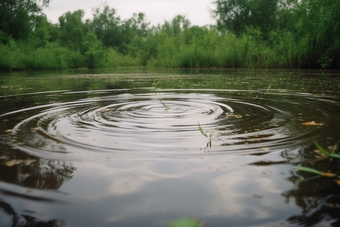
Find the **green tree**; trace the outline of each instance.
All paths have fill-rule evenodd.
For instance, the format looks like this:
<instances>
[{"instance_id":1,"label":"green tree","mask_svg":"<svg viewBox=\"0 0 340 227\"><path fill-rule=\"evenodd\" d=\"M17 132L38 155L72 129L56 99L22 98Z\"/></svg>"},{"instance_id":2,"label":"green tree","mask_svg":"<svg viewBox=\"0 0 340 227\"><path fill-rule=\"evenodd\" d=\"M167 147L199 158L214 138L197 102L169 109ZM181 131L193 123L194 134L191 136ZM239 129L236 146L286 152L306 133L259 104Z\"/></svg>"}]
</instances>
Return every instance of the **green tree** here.
<instances>
[{"instance_id":1,"label":"green tree","mask_svg":"<svg viewBox=\"0 0 340 227\"><path fill-rule=\"evenodd\" d=\"M185 16L181 15L177 15L169 22L170 21L165 21L164 25L160 28L165 32L169 34L167 35L173 36L177 36L189 28L191 24L190 22Z\"/></svg>"},{"instance_id":2,"label":"green tree","mask_svg":"<svg viewBox=\"0 0 340 227\"><path fill-rule=\"evenodd\" d=\"M117 16L115 8L111 8L104 2L101 6L93 9L93 20L89 22L91 29L96 35L98 39L102 41L103 44L107 47L116 47L122 44L124 39L122 35L121 29L120 24L121 26L121 21L119 16Z\"/></svg>"},{"instance_id":3,"label":"green tree","mask_svg":"<svg viewBox=\"0 0 340 227\"><path fill-rule=\"evenodd\" d=\"M339 21L340 4L340 0L304 0L296 2L296 11L299 16L296 26L298 29L300 39L308 39L309 45L306 54L306 67L318 67L320 66L324 68L330 67L331 68L340 68L340 19Z\"/></svg>"},{"instance_id":4,"label":"green tree","mask_svg":"<svg viewBox=\"0 0 340 227\"><path fill-rule=\"evenodd\" d=\"M132 17L124 22L121 26L122 36L125 37L124 42L120 45L118 49L121 53L128 54L135 58L138 57L141 59L143 65L146 65L147 61L150 57L150 54L148 50L148 44L147 40L149 35L149 26L150 22L148 22L144 13L134 13Z\"/></svg>"},{"instance_id":5,"label":"green tree","mask_svg":"<svg viewBox=\"0 0 340 227\"><path fill-rule=\"evenodd\" d=\"M59 37L59 42L60 40L62 46L66 46L72 50L80 51L82 47L82 43L84 35L89 31L88 27L84 22L83 24L84 11L82 10L78 10L73 12L68 12L59 17L60 30Z\"/></svg>"},{"instance_id":6,"label":"green tree","mask_svg":"<svg viewBox=\"0 0 340 227\"><path fill-rule=\"evenodd\" d=\"M216 9L211 11L213 16L217 22L217 26L221 31L226 29L234 32L238 36L245 32L247 27L251 26L255 28L260 28L260 30L264 36L264 38L267 38L268 33L275 28L278 9L279 4L279 0L251 0L253 1L245 0L217 0L212 3L216 5Z\"/></svg>"},{"instance_id":7,"label":"green tree","mask_svg":"<svg viewBox=\"0 0 340 227\"><path fill-rule=\"evenodd\" d=\"M33 38L33 42L35 42L35 46L37 47L41 47L46 45L50 39L51 38L50 31L51 24L47 21L47 19L45 15L40 15L35 18L35 22L33 34L32 33Z\"/></svg>"},{"instance_id":8,"label":"green tree","mask_svg":"<svg viewBox=\"0 0 340 227\"><path fill-rule=\"evenodd\" d=\"M92 32L88 32L84 37L82 43L82 52L85 58L85 63L88 68L91 68L100 67L104 65L105 54L104 47L101 41L97 39L97 36Z\"/></svg>"},{"instance_id":9,"label":"green tree","mask_svg":"<svg viewBox=\"0 0 340 227\"><path fill-rule=\"evenodd\" d=\"M32 23L35 16L41 13L43 7L47 6L51 0L0 0L0 42L6 43L11 37L16 40L21 39L27 39L32 31Z\"/></svg>"}]
</instances>

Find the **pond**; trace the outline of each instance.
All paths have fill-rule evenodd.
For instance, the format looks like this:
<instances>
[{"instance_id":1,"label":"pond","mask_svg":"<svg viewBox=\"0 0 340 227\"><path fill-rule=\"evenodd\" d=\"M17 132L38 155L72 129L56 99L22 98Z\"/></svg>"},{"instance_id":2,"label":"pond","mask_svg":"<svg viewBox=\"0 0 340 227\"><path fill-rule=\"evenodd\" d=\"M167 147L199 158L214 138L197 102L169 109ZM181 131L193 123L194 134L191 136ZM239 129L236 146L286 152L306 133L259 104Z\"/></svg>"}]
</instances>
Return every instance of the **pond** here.
<instances>
[{"instance_id":1,"label":"pond","mask_svg":"<svg viewBox=\"0 0 340 227\"><path fill-rule=\"evenodd\" d=\"M340 224L340 187L339 183L340 161L336 156L340 135L340 74L328 72L257 70L194 70L134 68L99 70L76 70L64 72L39 72L1 73L0 81L0 226L117 226L121 227L164 226L180 217L195 218L204 226L326 226ZM333 157L325 155L318 146L332 153ZM300 170L299 166L312 168L315 172ZM331 173L331 177L321 176L324 172Z\"/></svg>"}]
</instances>

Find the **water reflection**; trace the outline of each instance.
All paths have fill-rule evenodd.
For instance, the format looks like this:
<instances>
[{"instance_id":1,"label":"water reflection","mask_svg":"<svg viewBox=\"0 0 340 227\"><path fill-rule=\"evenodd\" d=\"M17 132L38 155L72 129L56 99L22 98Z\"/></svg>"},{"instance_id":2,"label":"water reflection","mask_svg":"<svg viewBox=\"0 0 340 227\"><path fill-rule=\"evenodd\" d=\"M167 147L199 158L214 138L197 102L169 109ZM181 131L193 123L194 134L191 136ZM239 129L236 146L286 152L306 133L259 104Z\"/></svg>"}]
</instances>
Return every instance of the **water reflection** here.
<instances>
[{"instance_id":1,"label":"water reflection","mask_svg":"<svg viewBox=\"0 0 340 227\"><path fill-rule=\"evenodd\" d=\"M309 178L311 174L300 174L294 173L290 178L291 182L295 182L295 188L282 193L287 202L294 202L297 206L301 208L301 214L293 215L287 219L291 223L296 223L305 226L313 226L325 221L329 222L331 226L338 226L340 223L339 213L340 205L340 199L339 186L333 180L326 178L319 177L312 179L300 181L301 178Z\"/></svg>"},{"instance_id":2,"label":"water reflection","mask_svg":"<svg viewBox=\"0 0 340 227\"><path fill-rule=\"evenodd\" d=\"M53 160L36 157L15 149L8 145L8 136L2 136L0 138L0 191L0 209L2 212L0 224L11 223L10 226L18 227L25 226L40 227L38 226L51 227L61 227L65 226L65 221L55 219L47 220L39 220L36 215L34 210L31 211L27 210L22 212L19 205L14 207L6 200L12 201L15 200L32 201L42 203L52 204L58 201L49 197L33 194L32 193L31 189L50 190L58 190L65 181L71 179L76 168L71 164L73 163L57 160ZM1 132L5 129L4 124L0 124ZM13 185L18 185L25 190L22 190L16 186L15 188Z\"/></svg>"},{"instance_id":3,"label":"water reflection","mask_svg":"<svg viewBox=\"0 0 340 227\"><path fill-rule=\"evenodd\" d=\"M315 159L313 140L319 141L326 147L337 142L340 134L339 103L338 91L333 89L334 77L321 79L320 90L314 89L320 81L319 76L312 76L309 81L303 75L272 73L262 73L230 71L228 75L219 73L205 74L149 74L55 75L45 78L39 75L28 76L29 80L12 78L16 86L11 90L0 90L0 152L0 224L10 223L14 226L67 226L125 226L165 226L170 221L183 216L196 216L210 226L283 226L317 225L327 221L327 216L335 226L339 221L336 212L339 207L339 186L330 178L313 178L314 174L291 171L295 165L303 165L326 171L340 172L338 160L310 161ZM38 80L43 81L41 87L34 87ZM302 124L311 121L321 123L316 125ZM7 89L5 76L2 88ZM204 133L200 132L199 123Z\"/></svg>"},{"instance_id":4,"label":"water reflection","mask_svg":"<svg viewBox=\"0 0 340 227\"><path fill-rule=\"evenodd\" d=\"M42 221L36 220L35 216L27 215L21 215L17 213L16 212L12 207L11 205L5 202L3 202L0 198L0 209L3 213L6 216L4 217L1 215L2 217L2 221L7 220L11 227L62 227L66 226L66 222L59 220L54 220Z\"/></svg>"},{"instance_id":5,"label":"water reflection","mask_svg":"<svg viewBox=\"0 0 340 227\"><path fill-rule=\"evenodd\" d=\"M72 178L73 172L77 169L71 164L73 163L57 160L53 160L35 157L27 154L20 151L11 149L5 145L2 145L2 148L0 152L1 159L0 172L1 172L0 179L1 181L19 185L26 187L33 188L49 190L57 190L62 185L64 181Z\"/></svg>"},{"instance_id":6,"label":"water reflection","mask_svg":"<svg viewBox=\"0 0 340 227\"><path fill-rule=\"evenodd\" d=\"M288 179L290 181L294 184L294 188L286 191L282 195L284 196L286 203L294 203L301 208L301 214L297 214L290 216L287 220L291 223L306 226L312 226L324 223L331 226L338 226L340 222L339 214L340 204L340 186L336 183L337 177L325 177L312 173L301 171L292 171ZM324 172L339 173L340 167L339 159L333 158L319 158L320 154L314 143L297 150L294 160L295 165L313 168L319 171ZM333 139L335 135L329 135L322 143L325 148L327 144L333 144L338 141ZM282 152L282 156L288 158L291 152Z\"/></svg>"}]
</instances>

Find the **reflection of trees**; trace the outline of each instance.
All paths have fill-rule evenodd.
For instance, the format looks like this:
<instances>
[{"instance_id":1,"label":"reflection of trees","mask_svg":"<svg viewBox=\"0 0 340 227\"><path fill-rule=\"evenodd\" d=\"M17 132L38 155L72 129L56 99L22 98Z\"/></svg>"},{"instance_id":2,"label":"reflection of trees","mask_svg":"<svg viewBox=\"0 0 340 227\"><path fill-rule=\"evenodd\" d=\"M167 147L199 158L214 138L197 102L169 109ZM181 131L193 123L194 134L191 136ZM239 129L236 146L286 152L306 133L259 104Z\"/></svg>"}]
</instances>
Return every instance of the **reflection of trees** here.
<instances>
[{"instance_id":1,"label":"reflection of trees","mask_svg":"<svg viewBox=\"0 0 340 227\"><path fill-rule=\"evenodd\" d=\"M62 185L65 180L72 178L73 172L77 169L69 163L62 161L52 160L48 160L34 157L27 155L19 154L22 152L14 151L12 155L8 156L8 159L0 161L4 163L0 167L0 173L1 171L0 180L3 181L19 185L32 188L44 189L53 190L57 190ZM24 163L22 163L12 166L5 166L7 160L29 160L34 162L28 165ZM5 156L3 152L0 151L0 156Z\"/></svg>"},{"instance_id":2,"label":"reflection of trees","mask_svg":"<svg viewBox=\"0 0 340 227\"><path fill-rule=\"evenodd\" d=\"M65 222L61 220L56 220L56 219L44 222L45 221L39 221L35 218L29 215L21 215L17 214L13 208L8 204L7 203L0 200L0 210L4 213L11 218L11 227L61 227L65 226Z\"/></svg>"},{"instance_id":3,"label":"reflection of trees","mask_svg":"<svg viewBox=\"0 0 340 227\"><path fill-rule=\"evenodd\" d=\"M72 166L72 163L56 160L49 160L33 156L11 147L9 142L10 138L9 135L0 135L0 173L0 180L6 182L32 188L56 190L62 185L65 180L71 179L76 168ZM18 161L18 163L11 166L5 164L10 161ZM27 140L29 140L28 135L24 133L17 136L22 136ZM1 123L0 127L1 133L6 129ZM36 140L30 140L34 142Z\"/></svg>"},{"instance_id":4,"label":"reflection of trees","mask_svg":"<svg viewBox=\"0 0 340 227\"><path fill-rule=\"evenodd\" d=\"M2 181L26 187L33 188L53 190L57 190L63 183L67 179L73 178L73 172L77 169L70 164L63 161L53 160L49 160L32 156L18 150L11 148L8 144L9 137L0 134L0 181ZM0 200L0 210L12 220L10 226L15 227L62 227L66 225L64 221L55 219L47 221L41 221L30 215L24 214L18 214L12 206L1 199ZM0 191L5 195L19 197L26 199L32 199L31 196L18 194L15 192L0 189ZM12 167L5 164L12 160L16 160L20 162ZM0 124L0 130L2 133L5 129L4 124ZM36 200L40 198L32 198ZM45 202L49 202L48 198Z\"/></svg>"},{"instance_id":5,"label":"reflection of trees","mask_svg":"<svg viewBox=\"0 0 340 227\"><path fill-rule=\"evenodd\" d=\"M294 215L286 219L291 223L297 223L304 226L313 226L326 219L332 219L332 226L340 226L340 220L339 212L340 206L340 186L335 183L334 178L321 177L321 176L306 172L299 171L297 172L292 172L288 180L294 183L296 187L283 193L283 195L287 201L294 200L296 205L302 209L301 214ZM339 160L326 159L318 162L312 162L311 160L315 160L315 156L313 151L314 147L311 146L300 150L299 154L304 160L310 160L307 162L302 162L302 166L311 167L323 172L329 172L338 173L340 169Z\"/></svg>"},{"instance_id":6,"label":"reflection of trees","mask_svg":"<svg viewBox=\"0 0 340 227\"><path fill-rule=\"evenodd\" d=\"M287 201L291 199L295 199L295 204L301 208L302 212L301 214L292 216L287 219L291 223L297 223L306 226L310 226L315 225L326 218L330 217L334 219L333 226L338 226L340 222L339 212L340 196L339 186L335 184L331 179L321 178L318 178L300 182L298 183L296 188L288 191L283 194ZM290 179L291 180L297 179L297 175L293 174Z\"/></svg>"},{"instance_id":7,"label":"reflection of trees","mask_svg":"<svg viewBox=\"0 0 340 227\"><path fill-rule=\"evenodd\" d=\"M8 145L5 137L0 137L1 150L0 151L0 157L3 157L0 160L1 165L0 166L0 180L2 181L19 185L26 187L53 190L57 190L62 185L65 180L72 179L73 173L76 169L72 164L64 161L56 160L51 160L40 158L33 156L12 148ZM13 160L16 160L20 162L12 166L7 166L6 163Z\"/></svg>"}]
</instances>

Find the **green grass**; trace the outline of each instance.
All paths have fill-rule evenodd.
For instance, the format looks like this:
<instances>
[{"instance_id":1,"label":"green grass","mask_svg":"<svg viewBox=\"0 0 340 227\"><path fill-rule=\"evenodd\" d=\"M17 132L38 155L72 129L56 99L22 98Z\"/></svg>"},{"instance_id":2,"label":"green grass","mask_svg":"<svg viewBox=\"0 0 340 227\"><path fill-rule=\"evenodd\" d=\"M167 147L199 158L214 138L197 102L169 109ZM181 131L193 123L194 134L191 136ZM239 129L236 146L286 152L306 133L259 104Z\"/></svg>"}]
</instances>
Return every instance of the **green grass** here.
<instances>
[{"instance_id":1,"label":"green grass","mask_svg":"<svg viewBox=\"0 0 340 227\"><path fill-rule=\"evenodd\" d=\"M322 147L315 141L314 142L314 143L318 149L322 152L323 156L311 162L315 162L327 159L328 158L340 158L340 155L335 153L336 146L335 145L332 151L328 151ZM302 166L297 166L293 168L298 171L302 171L312 173L317 174L321 176L330 177L336 177L340 178L337 174L330 172L322 172L314 168Z\"/></svg>"}]
</instances>

